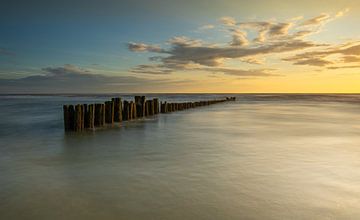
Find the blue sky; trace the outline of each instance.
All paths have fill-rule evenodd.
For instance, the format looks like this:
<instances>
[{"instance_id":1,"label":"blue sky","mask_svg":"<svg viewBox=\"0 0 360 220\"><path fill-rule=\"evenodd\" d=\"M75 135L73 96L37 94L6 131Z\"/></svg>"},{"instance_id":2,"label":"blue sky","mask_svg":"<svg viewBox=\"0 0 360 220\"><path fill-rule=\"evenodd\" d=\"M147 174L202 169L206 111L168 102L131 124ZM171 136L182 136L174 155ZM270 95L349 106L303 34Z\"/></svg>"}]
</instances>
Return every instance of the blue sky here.
<instances>
[{"instance_id":1,"label":"blue sky","mask_svg":"<svg viewBox=\"0 0 360 220\"><path fill-rule=\"evenodd\" d=\"M177 37L187 41L186 47L215 47L226 47L233 36L245 33L249 42L258 35L257 30L245 30L224 23L222 18L229 17L238 23L251 22L269 22L273 25L287 23L292 27L301 28L301 22L326 14L325 20L318 23L318 29L306 38L306 42L312 42L316 45L328 45L320 50L331 50L331 47L339 47L347 42L356 43L360 36L359 27L359 2L354 0L334 1L284 1L278 0L270 2L265 0L243 1L198 0L192 1L159 0L151 1L142 0L128 1L37 1L4 0L0 11L0 76L1 93L22 92L51 92L56 88L55 92L83 92L94 91L90 87L79 90L66 87L56 78L50 78L61 70L65 72L60 81L71 80L72 74L89 74L121 78L136 79L131 85L122 87L110 86L100 80L96 92L274 92L278 92L265 84L290 83L300 82L294 77L300 70L298 66L299 60L286 63L291 59L270 55L264 58L261 54L254 57L244 57L251 59L267 60L259 64L255 65L236 57L216 57L216 63L197 62L195 58L180 60L194 66L178 68L178 64L164 67L164 61L148 60L152 57L174 55L173 52L158 53L147 49L141 50L131 50L128 43L151 45L167 50L179 44L171 40ZM333 71L337 75L331 80L336 82L340 69L334 66L325 66L325 62L336 65L334 60L322 60L329 57L321 57L321 62L300 61L305 64L301 68L312 74L329 70ZM24 81L31 76L48 76L52 82L43 84L33 81L28 85ZM246 43L232 46L242 49L271 45ZM355 67L357 62L347 63L346 73L356 74L359 69ZM311 75L304 75L301 79L304 83L303 87L299 86L300 92ZM168 86L155 84L156 79L166 82ZM202 41L201 45L188 43L195 40ZM357 76L345 79L341 76L341 80L353 81ZM164 74L150 74L156 72L165 68ZM225 84L224 89L214 85L220 83ZM322 81L321 73L313 78ZM338 51L329 56L335 60ZM284 86L284 92L288 92L290 86ZM307 48L300 48L298 52L305 52ZM356 54L349 54L356 60ZM346 84L341 84L336 87L340 88ZM45 84L52 84L51 89ZM334 87L329 84L329 91ZM23 80L20 84L15 80ZM341 12L345 15L337 16ZM142 65L149 65L144 69ZM84 81L78 82L85 83L88 77Z\"/></svg>"}]
</instances>

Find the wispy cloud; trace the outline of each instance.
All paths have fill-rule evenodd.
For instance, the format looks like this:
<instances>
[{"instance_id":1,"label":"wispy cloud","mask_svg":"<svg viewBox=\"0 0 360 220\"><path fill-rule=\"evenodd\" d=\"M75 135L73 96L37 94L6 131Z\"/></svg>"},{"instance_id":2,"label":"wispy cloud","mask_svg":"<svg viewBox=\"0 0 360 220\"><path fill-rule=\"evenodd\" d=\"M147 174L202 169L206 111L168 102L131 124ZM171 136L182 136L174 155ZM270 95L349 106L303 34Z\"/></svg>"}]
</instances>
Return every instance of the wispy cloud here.
<instances>
[{"instance_id":1,"label":"wispy cloud","mask_svg":"<svg viewBox=\"0 0 360 220\"><path fill-rule=\"evenodd\" d=\"M300 53L290 57L284 58L283 60L292 62L297 65L327 66L330 69L338 69L342 67L347 68L346 64L360 62L360 41L356 41L354 42L346 42L348 43L333 46L333 45L327 47L320 50L315 50L308 52ZM331 67L330 64L337 64L336 68Z\"/></svg>"},{"instance_id":2,"label":"wispy cloud","mask_svg":"<svg viewBox=\"0 0 360 220\"><path fill-rule=\"evenodd\" d=\"M214 73L222 73L227 75L231 75L241 77L261 77L278 76L278 74L277 74L270 73L275 70L271 69L241 69L223 68L212 68L207 70L205 70Z\"/></svg>"},{"instance_id":3,"label":"wispy cloud","mask_svg":"<svg viewBox=\"0 0 360 220\"><path fill-rule=\"evenodd\" d=\"M90 73L91 73L91 71L83 68L81 68L71 64L66 64L62 67L50 67L42 68L42 70L46 75L44 76L51 77L63 76L72 75L86 75Z\"/></svg>"},{"instance_id":4,"label":"wispy cloud","mask_svg":"<svg viewBox=\"0 0 360 220\"><path fill-rule=\"evenodd\" d=\"M304 21L301 25L301 26L318 25L322 24L330 20L331 18L332 17L328 14L324 13L320 15L310 19Z\"/></svg>"},{"instance_id":5,"label":"wispy cloud","mask_svg":"<svg viewBox=\"0 0 360 220\"><path fill-rule=\"evenodd\" d=\"M155 45L150 45L142 43L137 43L131 42L129 43L128 44L128 48L130 51L137 52L142 52L146 51L151 52L162 52L162 50L159 46Z\"/></svg>"},{"instance_id":6,"label":"wispy cloud","mask_svg":"<svg viewBox=\"0 0 360 220\"><path fill-rule=\"evenodd\" d=\"M237 22L236 21L235 19L231 17L226 16L221 18L220 17L220 22L225 25L228 26L235 26Z\"/></svg>"},{"instance_id":7,"label":"wispy cloud","mask_svg":"<svg viewBox=\"0 0 360 220\"><path fill-rule=\"evenodd\" d=\"M224 67L224 61L227 59L238 59L243 58L249 63L250 59L255 60L254 56L263 55L274 54L300 50L306 48L315 47L319 45L311 42L294 39L285 41L273 42L258 46L250 47L241 47L233 42L225 46L220 46L204 43L200 40L189 39L182 37L178 37L168 41L171 47L167 49L160 49L158 53L166 55L167 56L156 56L150 60L160 62L160 64L151 66L154 69L150 71L149 66L146 66L146 71L159 73L159 72L168 74L172 71L179 71L192 70L195 68L188 68L192 66L196 66L207 67L207 70L211 71L210 67ZM133 68L132 72L139 72L140 69L145 72L145 68L142 66Z\"/></svg>"},{"instance_id":8,"label":"wispy cloud","mask_svg":"<svg viewBox=\"0 0 360 220\"><path fill-rule=\"evenodd\" d=\"M348 13L350 10L350 8L345 8L344 10L337 12L336 17L341 17Z\"/></svg>"},{"instance_id":9,"label":"wispy cloud","mask_svg":"<svg viewBox=\"0 0 360 220\"><path fill-rule=\"evenodd\" d=\"M7 56L15 56L16 55L15 52L12 51L8 49L4 48L0 48L0 55Z\"/></svg>"},{"instance_id":10,"label":"wispy cloud","mask_svg":"<svg viewBox=\"0 0 360 220\"><path fill-rule=\"evenodd\" d=\"M201 31L204 30L214 29L215 27L215 26L211 24L209 24L201 26L197 29Z\"/></svg>"},{"instance_id":11,"label":"wispy cloud","mask_svg":"<svg viewBox=\"0 0 360 220\"><path fill-rule=\"evenodd\" d=\"M165 68L161 65L147 65L143 64L145 65L139 65L130 70L130 72L135 73L147 74L156 75L165 75L169 74L173 72L173 70L168 68Z\"/></svg>"},{"instance_id":12,"label":"wispy cloud","mask_svg":"<svg viewBox=\"0 0 360 220\"><path fill-rule=\"evenodd\" d=\"M134 73L161 74L169 74L173 72L190 71L198 71L219 72L230 75L243 74L258 76L267 76L272 75L266 71L266 57L276 58L283 54L285 54L281 60L290 62L295 65L303 65L323 67L328 67L336 63L326 57L336 54L343 55L342 62L355 62L358 58L359 51L357 45L339 46L334 46L321 42L316 42L307 40L308 36L319 33L323 25L346 14L348 8L333 15L325 13L319 15L312 18L305 19L301 16L291 18L284 22L277 22L276 20L264 21L238 21L232 17L224 17L220 18L220 22L231 37L229 42L208 43L201 39L194 39L182 36L169 39L163 46L132 42L128 44L129 50L135 52L150 52L159 54L150 58L150 62L155 62L155 64L140 65L130 70ZM231 60L248 64L260 65L265 67L259 70L258 68L250 69L234 68L226 63ZM247 33L255 33L255 37L252 40Z\"/></svg>"},{"instance_id":13,"label":"wispy cloud","mask_svg":"<svg viewBox=\"0 0 360 220\"><path fill-rule=\"evenodd\" d=\"M60 93L83 92L103 91L114 92L124 92L139 91L154 88L160 88L184 82L167 78L159 79L160 78L155 79L125 75L111 76L100 74L71 64L67 64L59 67L47 67L42 69L40 74L17 79L0 79L0 93L28 93L47 92Z\"/></svg>"}]
</instances>

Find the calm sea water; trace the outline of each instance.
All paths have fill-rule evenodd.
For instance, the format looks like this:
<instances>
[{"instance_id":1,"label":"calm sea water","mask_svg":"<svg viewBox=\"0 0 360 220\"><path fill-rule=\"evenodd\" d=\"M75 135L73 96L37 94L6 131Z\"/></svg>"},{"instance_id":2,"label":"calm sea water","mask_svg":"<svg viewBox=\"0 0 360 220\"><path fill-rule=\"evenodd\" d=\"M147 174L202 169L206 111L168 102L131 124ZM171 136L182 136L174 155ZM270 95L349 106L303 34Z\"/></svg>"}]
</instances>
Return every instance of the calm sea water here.
<instances>
[{"instance_id":1,"label":"calm sea water","mask_svg":"<svg viewBox=\"0 0 360 220\"><path fill-rule=\"evenodd\" d=\"M237 101L168 114L122 124L111 129L101 129L95 132L64 135L62 120L62 103L90 103L107 100L105 96L70 97L60 96L0 96L0 219L45 219L257 219L360 219L360 95L237 95ZM223 95L156 95L162 100L182 101L223 97Z\"/></svg>"}]
</instances>

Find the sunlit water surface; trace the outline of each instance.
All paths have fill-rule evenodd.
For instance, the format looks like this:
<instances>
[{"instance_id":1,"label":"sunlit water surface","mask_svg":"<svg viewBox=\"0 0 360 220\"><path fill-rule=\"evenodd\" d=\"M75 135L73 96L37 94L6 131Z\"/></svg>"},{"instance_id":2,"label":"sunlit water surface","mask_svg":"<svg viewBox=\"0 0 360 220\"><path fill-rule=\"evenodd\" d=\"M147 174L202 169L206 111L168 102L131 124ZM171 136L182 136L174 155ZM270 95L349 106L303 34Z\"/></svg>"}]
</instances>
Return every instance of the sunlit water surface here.
<instances>
[{"instance_id":1,"label":"sunlit water surface","mask_svg":"<svg viewBox=\"0 0 360 220\"><path fill-rule=\"evenodd\" d=\"M89 103L107 100L104 96L89 97L39 96L0 96L0 219L52 219L272 219L360 219L360 96L352 95L345 96L335 95L312 96L300 95L237 95L237 101L168 114L164 114L151 118L129 122L113 128L78 134L64 135L62 120L62 103ZM160 99L177 101L212 99L223 95L159 95Z\"/></svg>"}]
</instances>

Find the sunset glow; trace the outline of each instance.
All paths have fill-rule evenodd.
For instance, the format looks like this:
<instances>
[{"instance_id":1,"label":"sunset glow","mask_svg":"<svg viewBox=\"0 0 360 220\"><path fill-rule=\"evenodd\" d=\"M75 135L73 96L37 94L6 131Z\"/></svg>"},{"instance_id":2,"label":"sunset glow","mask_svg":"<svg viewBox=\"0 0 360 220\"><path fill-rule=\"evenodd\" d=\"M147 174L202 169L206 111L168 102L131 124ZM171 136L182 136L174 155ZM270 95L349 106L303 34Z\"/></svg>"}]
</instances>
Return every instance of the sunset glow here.
<instances>
[{"instance_id":1,"label":"sunset glow","mask_svg":"<svg viewBox=\"0 0 360 220\"><path fill-rule=\"evenodd\" d=\"M10 1L1 8L0 63L0 75L1 93L137 92L152 92L156 93L177 92L256 93L360 93L360 43L359 20L360 4L356 0L334 1L309 1L291 2L278 0L269 5L263 0L258 0L249 5L246 1L197 1L190 3L179 1L138 1L107 1L100 3L95 1L70 3L65 0L52 5L47 1L24 2Z\"/></svg>"}]
</instances>

